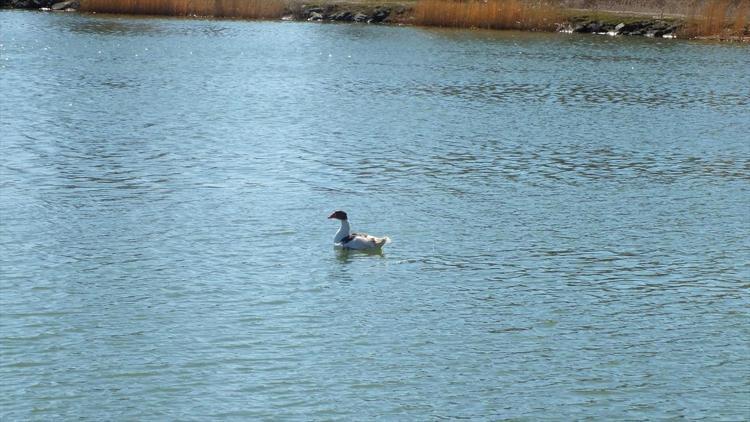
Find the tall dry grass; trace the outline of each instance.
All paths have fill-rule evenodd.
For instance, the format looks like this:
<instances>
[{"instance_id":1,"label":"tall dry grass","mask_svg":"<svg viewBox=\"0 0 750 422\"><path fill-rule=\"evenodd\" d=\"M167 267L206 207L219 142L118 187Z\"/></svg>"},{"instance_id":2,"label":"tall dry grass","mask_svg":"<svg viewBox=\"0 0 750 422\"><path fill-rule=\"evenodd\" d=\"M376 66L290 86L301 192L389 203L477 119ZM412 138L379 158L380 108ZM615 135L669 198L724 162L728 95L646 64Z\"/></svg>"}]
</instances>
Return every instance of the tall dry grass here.
<instances>
[{"instance_id":1,"label":"tall dry grass","mask_svg":"<svg viewBox=\"0 0 750 422\"><path fill-rule=\"evenodd\" d=\"M750 0L712 0L698 4L690 13L685 24L680 31L680 36L689 38L713 36L726 37L746 37L750 35Z\"/></svg>"},{"instance_id":2,"label":"tall dry grass","mask_svg":"<svg viewBox=\"0 0 750 422\"><path fill-rule=\"evenodd\" d=\"M611 12L647 14L655 17L664 16L672 16L687 15L695 5L696 1L702 2L710 0L559 0L563 7L571 9L584 9Z\"/></svg>"},{"instance_id":3,"label":"tall dry grass","mask_svg":"<svg viewBox=\"0 0 750 422\"><path fill-rule=\"evenodd\" d=\"M268 19L281 17L286 9L286 2L282 0L81 0L81 10L88 12L162 15L181 16L197 16L230 17L254 19Z\"/></svg>"},{"instance_id":4,"label":"tall dry grass","mask_svg":"<svg viewBox=\"0 0 750 422\"><path fill-rule=\"evenodd\" d=\"M414 22L420 25L450 27L470 27L492 29L549 30L555 30L555 22L560 22L562 15L557 2L536 0L419 0L414 9Z\"/></svg>"}]
</instances>

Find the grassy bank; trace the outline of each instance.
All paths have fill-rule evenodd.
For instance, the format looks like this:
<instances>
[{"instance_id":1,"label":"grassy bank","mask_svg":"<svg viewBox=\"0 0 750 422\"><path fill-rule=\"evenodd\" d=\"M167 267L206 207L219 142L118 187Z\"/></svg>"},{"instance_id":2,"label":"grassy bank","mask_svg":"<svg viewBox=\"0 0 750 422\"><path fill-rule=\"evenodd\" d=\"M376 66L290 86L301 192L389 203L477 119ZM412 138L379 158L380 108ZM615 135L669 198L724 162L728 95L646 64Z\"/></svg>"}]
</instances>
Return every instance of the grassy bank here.
<instances>
[{"instance_id":1,"label":"grassy bank","mask_svg":"<svg viewBox=\"0 0 750 422\"><path fill-rule=\"evenodd\" d=\"M715 37L729 39L750 39L750 0L401 0L387 0L379 2L375 0L321 0L317 2L304 2L300 0L81 0L81 10L88 12L188 16L232 17L254 19L279 19L287 14L299 19L310 19L310 15L300 11L316 9L323 14L334 11L351 11L352 15L377 9L400 10L384 21L428 26L549 31L585 21L599 23L603 27L612 27L618 24L657 19L665 20L677 27L677 36L681 38Z\"/></svg>"},{"instance_id":2,"label":"grassy bank","mask_svg":"<svg viewBox=\"0 0 750 422\"><path fill-rule=\"evenodd\" d=\"M413 9L414 22L419 25L432 26L459 27L471 27L491 29L509 29L551 31L556 30L556 24L562 21L562 10L559 5L549 1L523 0L493 0L471 1L439 0L420 0Z\"/></svg>"},{"instance_id":3,"label":"grassy bank","mask_svg":"<svg viewBox=\"0 0 750 422\"><path fill-rule=\"evenodd\" d=\"M750 0L713 0L701 5L690 11L685 24L680 30L680 35L686 38L709 37L723 37L728 38L733 37L742 38L750 36Z\"/></svg>"},{"instance_id":4,"label":"grassy bank","mask_svg":"<svg viewBox=\"0 0 750 422\"><path fill-rule=\"evenodd\" d=\"M160 15L181 16L196 16L229 17L252 19L271 19L280 18L287 8L287 2L280 0L81 0L81 10L87 12Z\"/></svg>"},{"instance_id":5,"label":"grassy bank","mask_svg":"<svg viewBox=\"0 0 750 422\"><path fill-rule=\"evenodd\" d=\"M469 27L499 29L513 29L546 31L558 29L562 23L599 22L602 27L612 27L622 23L627 24L652 19L659 19L678 26L677 36L681 38L693 38L714 37L726 39L741 39L750 37L750 0L563 0L419 0L414 8L413 21L417 25L455 27Z\"/></svg>"}]
</instances>

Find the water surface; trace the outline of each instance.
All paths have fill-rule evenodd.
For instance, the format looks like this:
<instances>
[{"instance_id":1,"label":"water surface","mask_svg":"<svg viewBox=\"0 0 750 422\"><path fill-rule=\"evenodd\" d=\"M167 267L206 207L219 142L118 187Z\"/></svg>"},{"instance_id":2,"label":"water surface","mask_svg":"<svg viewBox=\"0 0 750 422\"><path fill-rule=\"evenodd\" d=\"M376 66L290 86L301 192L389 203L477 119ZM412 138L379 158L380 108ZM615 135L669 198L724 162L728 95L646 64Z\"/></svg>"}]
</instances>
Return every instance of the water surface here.
<instances>
[{"instance_id":1,"label":"water surface","mask_svg":"<svg viewBox=\"0 0 750 422\"><path fill-rule=\"evenodd\" d=\"M744 419L750 412L750 218L750 50L748 46L645 39L321 24L134 18L1 11L0 16L0 265L0 420L206 420L211 418L338 420L528 419ZM348 211L355 229L394 238L382 256L334 252L331 242L338 225L324 217L337 207Z\"/></svg>"}]
</instances>

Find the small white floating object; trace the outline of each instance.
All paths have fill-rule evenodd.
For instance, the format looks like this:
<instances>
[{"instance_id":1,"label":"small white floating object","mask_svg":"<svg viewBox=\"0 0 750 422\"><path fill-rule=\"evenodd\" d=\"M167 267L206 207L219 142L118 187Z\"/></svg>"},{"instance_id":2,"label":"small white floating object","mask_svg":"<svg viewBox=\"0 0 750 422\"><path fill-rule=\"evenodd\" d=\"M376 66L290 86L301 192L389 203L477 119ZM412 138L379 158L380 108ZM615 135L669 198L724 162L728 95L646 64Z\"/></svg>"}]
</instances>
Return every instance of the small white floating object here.
<instances>
[{"instance_id":1,"label":"small white floating object","mask_svg":"<svg viewBox=\"0 0 750 422\"><path fill-rule=\"evenodd\" d=\"M375 250L380 249L385 245L391 242L389 237L377 237L369 235L365 233L351 233L347 215L344 211L336 210L327 218L340 220L341 226L334 238L334 246L338 248L360 250Z\"/></svg>"}]
</instances>

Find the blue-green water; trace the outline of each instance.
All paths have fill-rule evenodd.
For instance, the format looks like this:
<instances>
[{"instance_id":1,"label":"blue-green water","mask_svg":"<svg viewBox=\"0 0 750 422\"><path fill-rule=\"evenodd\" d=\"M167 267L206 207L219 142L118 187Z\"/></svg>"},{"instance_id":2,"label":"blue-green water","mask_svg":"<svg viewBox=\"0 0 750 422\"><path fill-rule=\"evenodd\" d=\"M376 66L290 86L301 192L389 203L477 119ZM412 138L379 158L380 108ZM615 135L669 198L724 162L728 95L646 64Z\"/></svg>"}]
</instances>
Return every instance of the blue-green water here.
<instances>
[{"instance_id":1,"label":"blue-green water","mask_svg":"<svg viewBox=\"0 0 750 422\"><path fill-rule=\"evenodd\" d=\"M582 36L319 24L130 18L0 11L0 264L0 420L204 420L211 419L398 420L473 419L747 419L750 409L750 47L741 45ZM347 210L354 228L394 239L382 255L342 254L331 247L337 224L325 218L336 208Z\"/></svg>"}]
</instances>

